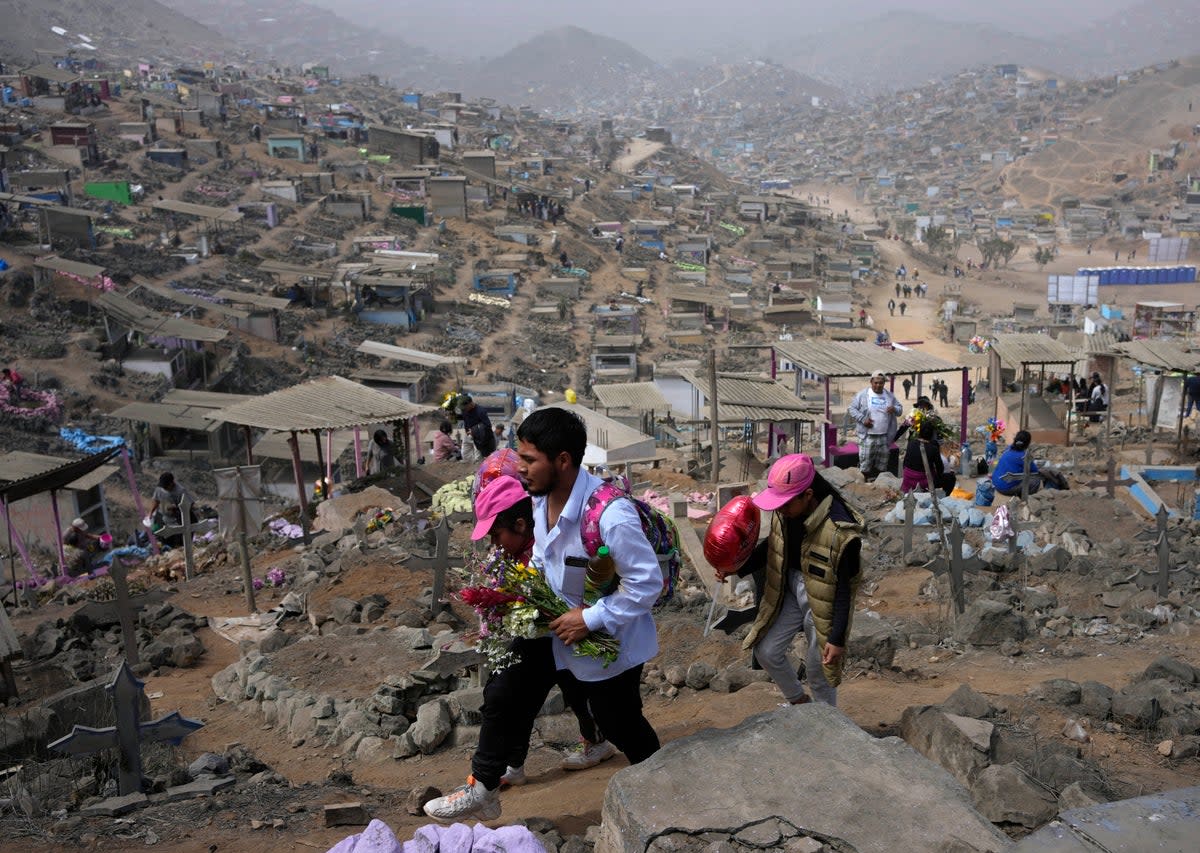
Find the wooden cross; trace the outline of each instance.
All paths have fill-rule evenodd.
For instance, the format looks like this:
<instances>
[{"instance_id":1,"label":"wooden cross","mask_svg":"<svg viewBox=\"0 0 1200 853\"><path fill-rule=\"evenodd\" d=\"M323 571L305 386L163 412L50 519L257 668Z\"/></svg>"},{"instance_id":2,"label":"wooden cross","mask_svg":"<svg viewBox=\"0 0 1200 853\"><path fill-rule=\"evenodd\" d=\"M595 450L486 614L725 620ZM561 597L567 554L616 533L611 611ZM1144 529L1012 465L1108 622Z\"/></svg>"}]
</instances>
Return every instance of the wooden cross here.
<instances>
[{"instance_id":1,"label":"wooden cross","mask_svg":"<svg viewBox=\"0 0 1200 853\"><path fill-rule=\"evenodd\" d=\"M1082 484L1087 487L1094 487L1105 486L1108 498L1113 499L1115 496L1115 489L1119 486L1131 486L1136 482L1130 478L1126 478L1119 480L1116 479L1116 472L1117 464L1115 458L1110 455L1107 462L1107 470L1105 480L1092 481Z\"/></svg>"},{"instance_id":2,"label":"wooden cross","mask_svg":"<svg viewBox=\"0 0 1200 853\"><path fill-rule=\"evenodd\" d=\"M134 621L134 609L131 602L126 576L126 567L120 556L114 555L110 562L110 576L113 581L115 604L121 630L125 661L129 665L137 665L140 659Z\"/></svg>"},{"instance_id":3,"label":"wooden cross","mask_svg":"<svg viewBox=\"0 0 1200 853\"><path fill-rule=\"evenodd\" d=\"M910 492L905 494L902 500L904 508L904 521L900 523L871 523L871 530L889 529L900 528L902 533L902 553L905 558L912 552L913 546L914 519L916 500L914 493Z\"/></svg>"},{"instance_id":4,"label":"wooden cross","mask_svg":"<svg viewBox=\"0 0 1200 853\"><path fill-rule=\"evenodd\" d=\"M180 525L160 528L155 534L160 540L182 534L185 566L185 580L190 580L194 571L194 551L192 538L194 534L207 532L216 528L217 524L217 519L206 519L193 525L191 518L191 511L193 504L192 496L185 494L179 505L181 516L181 521Z\"/></svg>"},{"instance_id":5,"label":"wooden cross","mask_svg":"<svg viewBox=\"0 0 1200 853\"><path fill-rule=\"evenodd\" d=\"M931 561L926 567L935 574L950 573L951 592L956 612L961 615L965 610L964 572L976 573L987 565L977 554L967 559L963 555L964 534L957 520L953 522L948 538L949 546L948 553Z\"/></svg>"},{"instance_id":6,"label":"wooden cross","mask_svg":"<svg viewBox=\"0 0 1200 853\"><path fill-rule=\"evenodd\" d=\"M75 725L69 734L49 744L49 748L67 754L84 755L115 747L120 751L118 778L119 793L123 796L141 791L143 785L140 748L143 741L153 742L168 741L177 746L185 736L204 726L201 722L184 717L177 711L150 722L140 722L140 713L144 684L135 675L124 660L105 689L113 697L117 725L103 728Z\"/></svg>"},{"instance_id":7,"label":"wooden cross","mask_svg":"<svg viewBox=\"0 0 1200 853\"><path fill-rule=\"evenodd\" d=\"M473 520L474 516L470 513L456 512L442 516L432 528L435 535L436 546L433 554L412 553L408 558L409 564L417 568L433 569L433 582L431 606L432 615L436 615L445 609L444 595L446 574L452 563L449 551L449 540L451 525L458 522ZM456 565L461 565L461 554L452 562Z\"/></svg>"}]
</instances>

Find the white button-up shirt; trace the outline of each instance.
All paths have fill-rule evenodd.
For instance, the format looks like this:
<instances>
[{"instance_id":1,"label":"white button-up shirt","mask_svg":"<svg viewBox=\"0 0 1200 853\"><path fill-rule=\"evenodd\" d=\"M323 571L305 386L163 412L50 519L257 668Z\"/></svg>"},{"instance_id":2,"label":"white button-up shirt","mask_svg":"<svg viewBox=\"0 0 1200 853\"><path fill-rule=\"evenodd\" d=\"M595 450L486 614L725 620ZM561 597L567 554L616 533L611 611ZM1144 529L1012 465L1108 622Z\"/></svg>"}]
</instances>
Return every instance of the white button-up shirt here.
<instances>
[{"instance_id":1,"label":"white button-up shirt","mask_svg":"<svg viewBox=\"0 0 1200 853\"><path fill-rule=\"evenodd\" d=\"M618 659L606 667L600 659L576 654L557 637L552 635L553 652L557 669L568 669L581 681L602 681L656 657L658 646L651 608L662 591L662 574L657 557L644 535L636 508L626 499L614 499L606 506L600 518L601 537L614 559L620 581L616 590L583 610L584 621L591 631L604 630L621 641ZM603 481L581 469L554 529L547 529L547 497L533 497L535 539L532 562L542 570L553 592L573 607L582 605L586 567L566 565L567 557L588 558L581 536L581 522L588 498Z\"/></svg>"}]
</instances>

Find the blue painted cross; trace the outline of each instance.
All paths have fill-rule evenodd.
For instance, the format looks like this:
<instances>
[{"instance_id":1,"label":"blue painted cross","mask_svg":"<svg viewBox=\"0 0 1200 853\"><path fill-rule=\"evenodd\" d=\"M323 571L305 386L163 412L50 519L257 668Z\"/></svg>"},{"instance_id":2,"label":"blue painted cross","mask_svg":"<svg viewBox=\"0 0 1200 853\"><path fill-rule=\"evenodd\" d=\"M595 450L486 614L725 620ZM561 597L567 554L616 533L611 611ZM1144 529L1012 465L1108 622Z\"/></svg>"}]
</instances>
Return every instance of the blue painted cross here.
<instances>
[{"instance_id":1,"label":"blue painted cross","mask_svg":"<svg viewBox=\"0 0 1200 853\"><path fill-rule=\"evenodd\" d=\"M105 690L114 698L116 725L102 728L75 725L69 734L49 744L49 748L68 754L89 754L114 747L120 750L118 780L119 792L122 796L141 791L142 785L140 746L142 741L169 741L176 745L185 737L203 726L201 722L184 717L177 711L150 722L140 722L140 713L144 683L133 674L127 662L123 661Z\"/></svg>"}]
</instances>

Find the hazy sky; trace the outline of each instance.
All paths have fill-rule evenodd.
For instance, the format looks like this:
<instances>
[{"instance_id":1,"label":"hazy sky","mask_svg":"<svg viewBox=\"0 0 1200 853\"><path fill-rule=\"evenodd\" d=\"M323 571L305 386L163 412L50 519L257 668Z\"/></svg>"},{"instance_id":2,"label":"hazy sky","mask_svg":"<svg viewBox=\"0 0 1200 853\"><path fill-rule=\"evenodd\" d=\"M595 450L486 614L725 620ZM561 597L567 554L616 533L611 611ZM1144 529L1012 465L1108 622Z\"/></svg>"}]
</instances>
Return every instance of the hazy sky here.
<instances>
[{"instance_id":1,"label":"hazy sky","mask_svg":"<svg viewBox=\"0 0 1200 853\"><path fill-rule=\"evenodd\" d=\"M571 24L626 41L656 59L676 58L698 48L708 53L726 46L742 53L793 32L797 35L897 10L920 12L950 20L992 23L1022 34L1041 35L1070 30L1134 4L1126 0L1006 0L994 4L968 0L839 0L821 3L806 0L606 0L597 3L580 0L522 0L516 3L482 0L428 0L424 2L373 0L309 0L363 24L393 30L440 55L472 58L496 56L545 29Z\"/></svg>"}]
</instances>

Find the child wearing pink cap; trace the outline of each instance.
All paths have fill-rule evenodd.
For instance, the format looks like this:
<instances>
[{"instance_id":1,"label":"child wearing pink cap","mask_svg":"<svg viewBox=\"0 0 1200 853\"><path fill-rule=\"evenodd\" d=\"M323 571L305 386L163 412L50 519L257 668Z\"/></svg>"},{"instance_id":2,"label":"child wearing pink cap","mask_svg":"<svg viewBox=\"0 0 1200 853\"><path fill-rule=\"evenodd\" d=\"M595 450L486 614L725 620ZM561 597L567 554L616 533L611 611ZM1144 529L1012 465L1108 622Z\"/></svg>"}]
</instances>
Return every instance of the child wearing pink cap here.
<instances>
[{"instance_id":1,"label":"child wearing pink cap","mask_svg":"<svg viewBox=\"0 0 1200 853\"><path fill-rule=\"evenodd\" d=\"M774 680L790 704L803 704L814 699L835 706L853 614L853 604L861 576L860 565L861 540L866 521L817 473L813 460L807 454L790 454L777 460L768 472L767 487L752 498L758 509L773 512L768 538L761 542L737 574L743 576L753 573L762 594L757 617L743 644ZM787 654L796 635L803 630L807 638L806 676L813 695L809 696ZM727 573L717 571L722 581Z\"/></svg>"}]
</instances>

